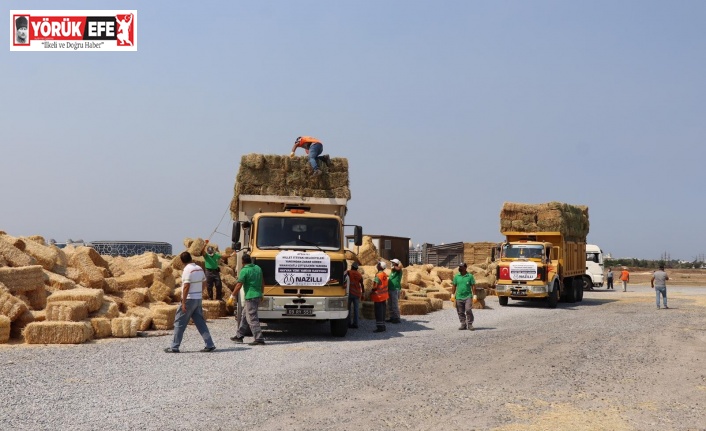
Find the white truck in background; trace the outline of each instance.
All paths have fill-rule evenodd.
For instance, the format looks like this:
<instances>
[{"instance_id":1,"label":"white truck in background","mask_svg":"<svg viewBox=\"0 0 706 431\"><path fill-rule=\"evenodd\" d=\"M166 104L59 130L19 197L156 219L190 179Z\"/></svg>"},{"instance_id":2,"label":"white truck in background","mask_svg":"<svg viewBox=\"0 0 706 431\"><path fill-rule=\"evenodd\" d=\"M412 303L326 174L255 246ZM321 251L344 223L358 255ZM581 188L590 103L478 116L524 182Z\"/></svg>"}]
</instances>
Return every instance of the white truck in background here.
<instances>
[{"instance_id":1,"label":"white truck in background","mask_svg":"<svg viewBox=\"0 0 706 431\"><path fill-rule=\"evenodd\" d=\"M590 278L591 284L588 278L584 278L584 289L588 290L594 287L603 287L604 283L604 268L603 253L599 246L592 244L586 244L586 275Z\"/></svg>"}]
</instances>

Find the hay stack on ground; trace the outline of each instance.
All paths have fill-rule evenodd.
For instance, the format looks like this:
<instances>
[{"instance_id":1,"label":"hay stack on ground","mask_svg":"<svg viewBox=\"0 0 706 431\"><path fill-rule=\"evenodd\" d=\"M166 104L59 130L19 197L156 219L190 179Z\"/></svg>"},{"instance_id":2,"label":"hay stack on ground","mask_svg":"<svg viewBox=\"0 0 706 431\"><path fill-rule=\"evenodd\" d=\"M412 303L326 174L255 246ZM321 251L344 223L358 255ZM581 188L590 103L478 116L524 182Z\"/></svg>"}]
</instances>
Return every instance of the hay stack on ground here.
<instances>
[{"instance_id":1,"label":"hay stack on ground","mask_svg":"<svg viewBox=\"0 0 706 431\"><path fill-rule=\"evenodd\" d=\"M152 307L153 317L153 327L158 330L170 330L174 328L175 317L178 305L160 305Z\"/></svg>"},{"instance_id":2,"label":"hay stack on ground","mask_svg":"<svg viewBox=\"0 0 706 431\"><path fill-rule=\"evenodd\" d=\"M33 322L27 325L23 333L26 343L31 344L81 344L91 339L93 334L93 330L90 323L84 322L49 321L43 322Z\"/></svg>"},{"instance_id":3,"label":"hay stack on ground","mask_svg":"<svg viewBox=\"0 0 706 431\"><path fill-rule=\"evenodd\" d=\"M429 311L429 306L425 302L421 301L417 301L401 300L399 303L400 315L426 315Z\"/></svg>"},{"instance_id":4,"label":"hay stack on ground","mask_svg":"<svg viewBox=\"0 0 706 431\"><path fill-rule=\"evenodd\" d=\"M151 309L144 307L136 306L128 309L126 316L131 316L139 319L137 326L137 330L141 331L145 331L151 328L153 317L153 313Z\"/></svg>"},{"instance_id":5,"label":"hay stack on ground","mask_svg":"<svg viewBox=\"0 0 706 431\"><path fill-rule=\"evenodd\" d=\"M0 314L6 316L12 321L16 320L24 313L28 310L27 305L22 301L14 296L6 289L2 283L0 283Z\"/></svg>"},{"instance_id":6,"label":"hay stack on ground","mask_svg":"<svg viewBox=\"0 0 706 431\"><path fill-rule=\"evenodd\" d=\"M84 320L88 317L88 312L87 303L84 301L53 301L47 305L46 312L46 321L72 321L76 322Z\"/></svg>"},{"instance_id":7,"label":"hay stack on ground","mask_svg":"<svg viewBox=\"0 0 706 431\"><path fill-rule=\"evenodd\" d=\"M0 283L2 283L8 288L11 293L16 294L35 290L39 288L43 288L45 279L43 269L41 266L37 265L14 268L8 267L0 267Z\"/></svg>"},{"instance_id":8,"label":"hay stack on ground","mask_svg":"<svg viewBox=\"0 0 706 431\"><path fill-rule=\"evenodd\" d=\"M463 260L469 265L475 265L486 264L492 255L492 251L496 244L492 242L476 242L474 243L464 243Z\"/></svg>"},{"instance_id":9,"label":"hay stack on ground","mask_svg":"<svg viewBox=\"0 0 706 431\"><path fill-rule=\"evenodd\" d=\"M76 283L72 280L60 274L55 273L50 271L44 270L46 288L51 292L62 290L67 290L72 289L77 287Z\"/></svg>"},{"instance_id":10,"label":"hay stack on ground","mask_svg":"<svg viewBox=\"0 0 706 431\"><path fill-rule=\"evenodd\" d=\"M104 293L101 289L79 288L56 292L47 298L48 303L56 301L82 301L86 302L89 313L99 311L103 304Z\"/></svg>"},{"instance_id":11,"label":"hay stack on ground","mask_svg":"<svg viewBox=\"0 0 706 431\"><path fill-rule=\"evenodd\" d=\"M120 310L118 304L113 300L106 297L103 301L102 305L100 309L90 314L90 317L104 317L108 319L119 317Z\"/></svg>"},{"instance_id":12,"label":"hay stack on ground","mask_svg":"<svg viewBox=\"0 0 706 431\"><path fill-rule=\"evenodd\" d=\"M48 247L42 237L32 237L30 238L22 238L25 244L24 252L34 258L38 264L47 270L51 270L55 267L55 262L58 256L57 248Z\"/></svg>"},{"instance_id":13,"label":"hay stack on ground","mask_svg":"<svg viewBox=\"0 0 706 431\"><path fill-rule=\"evenodd\" d=\"M501 226L501 232L560 232L564 236L570 238L581 238L585 239L589 231L588 206L577 206L559 202L552 202L540 204L529 204L505 202L500 214Z\"/></svg>"},{"instance_id":14,"label":"hay stack on ground","mask_svg":"<svg viewBox=\"0 0 706 431\"><path fill-rule=\"evenodd\" d=\"M89 321L93 330L94 338L98 339L101 338L109 338L112 334L111 319L104 317L92 317Z\"/></svg>"},{"instance_id":15,"label":"hay stack on ground","mask_svg":"<svg viewBox=\"0 0 706 431\"><path fill-rule=\"evenodd\" d=\"M173 291L173 287L170 287L166 284L159 280L155 280L149 288L147 295L150 302L171 302L171 296Z\"/></svg>"},{"instance_id":16,"label":"hay stack on ground","mask_svg":"<svg viewBox=\"0 0 706 431\"><path fill-rule=\"evenodd\" d=\"M231 215L234 220L238 220L238 199L240 195L267 195L301 197L340 198L350 199L351 195L349 187L348 161L344 158L331 158L331 166L321 165L322 175L316 178L311 178L311 169L307 157L298 157L292 158L281 155L267 155L250 153L242 156L234 188L234 194L230 207Z\"/></svg>"},{"instance_id":17,"label":"hay stack on ground","mask_svg":"<svg viewBox=\"0 0 706 431\"><path fill-rule=\"evenodd\" d=\"M10 337L11 321L8 316L0 315L0 344L8 342Z\"/></svg>"},{"instance_id":18,"label":"hay stack on ground","mask_svg":"<svg viewBox=\"0 0 706 431\"><path fill-rule=\"evenodd\" d=\"M23 252L24 243L20 243L22 248L18 248L15 244L16 242L14 238L3 233L4 234L0 234L0 255L7 264L12 267L22 267L36 264L36 260L29 255Z\"/></svg>"},{"instance_id":19,"label":"hay stack on ground","mask_svg":"<svg viewBox=\"0 0 706 431\"><path fill-rule=\"evenodd\" d=\"M134 317L119 317L111 320L112 336L118 338L131 338L137 336L138 327L140 322L140 318Z\"/></svg>"},{"instance_id":20,"label":"hay stack on ground","mask_svg":"<svg viewBox=\"0 0 706 431\"><path fill-rule=\"evenodd\" d=\"M202 306L204 317L208 320L215 319L226 316L226 310L224 301L214 300L202 300Z\"/></svg>"}]
</instances>

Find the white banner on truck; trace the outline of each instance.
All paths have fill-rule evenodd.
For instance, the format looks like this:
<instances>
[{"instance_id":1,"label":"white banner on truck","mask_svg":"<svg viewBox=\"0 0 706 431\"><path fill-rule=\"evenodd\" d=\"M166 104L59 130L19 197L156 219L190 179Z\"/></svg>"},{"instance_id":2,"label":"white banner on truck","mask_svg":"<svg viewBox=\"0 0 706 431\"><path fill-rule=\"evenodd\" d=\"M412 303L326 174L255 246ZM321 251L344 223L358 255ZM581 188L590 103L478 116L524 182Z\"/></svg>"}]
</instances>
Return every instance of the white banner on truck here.
<instances>
[{"instance_id":1,"label":"white banner on truck","mask_svg":"<svg viewBox=\"0 0 706 431\"><path fill-rule=\"evenodd\" d=\"M330 275L330 257L326 253L320 252L286 251L282 251L276 256L275 265L275 277L277 282L283 286L323 286L329 281Z\"/></svg>"},{"instance_id":2,"label":"white banner on truck","mask_svg":"<svg viewBox=\"0 0 706 431\"><path fill-rule=\"evenodd\" d=\"M523 280L521 281L534 280L537 276L537 264L533 262L510 262L510 276L511 280Z\"/></svg>"}]
</instances>

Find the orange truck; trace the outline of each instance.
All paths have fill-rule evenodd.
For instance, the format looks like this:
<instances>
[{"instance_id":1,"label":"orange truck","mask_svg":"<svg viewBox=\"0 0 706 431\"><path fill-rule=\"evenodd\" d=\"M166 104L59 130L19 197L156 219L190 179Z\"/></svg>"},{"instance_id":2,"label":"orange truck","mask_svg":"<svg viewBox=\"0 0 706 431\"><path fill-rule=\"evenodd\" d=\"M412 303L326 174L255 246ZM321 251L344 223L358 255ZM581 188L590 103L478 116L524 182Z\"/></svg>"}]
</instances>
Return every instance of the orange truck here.
<instances>
[{"instance_id":1,"label":"orange truck","mask_svg":"<svg viewBox=\"0 0 706 431\"><path fill-rule=\"evenodd\" d=\"M588 231L588 219L587 208L583 207L566 206L566 204L551 203L536 205L540 212L551 208L551 204L564 205L559 211L553 209L554 220L543 223L541 217L524 217L532 223L502 223L501 232L505 237L505 241L499 245L494 257L497 264L495 289L501 306L508 306L509 299L518 300L542 300L551 308L555 308L560 300L571 303L580 302L583 298L583 289L586 276L586 235ZM567 209L573 213L575 223L578 210L579 228L567 228L562 211ZM554 227L558 230L538 230L543 227ZM583 221L581 213L586 213ZM509 230L502 230L505 226Z\"/></svg>"}]
</instances>

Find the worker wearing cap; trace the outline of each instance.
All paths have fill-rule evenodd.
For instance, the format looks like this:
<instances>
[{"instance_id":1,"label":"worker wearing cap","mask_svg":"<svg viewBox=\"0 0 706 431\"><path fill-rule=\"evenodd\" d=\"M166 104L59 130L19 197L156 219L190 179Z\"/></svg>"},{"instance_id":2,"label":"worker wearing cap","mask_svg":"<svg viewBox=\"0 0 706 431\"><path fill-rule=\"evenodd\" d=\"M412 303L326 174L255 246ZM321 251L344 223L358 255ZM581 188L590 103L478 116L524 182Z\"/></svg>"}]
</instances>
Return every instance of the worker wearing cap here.
<instances>
[{"instance_id":1,"label":"worker wearing cap","mask_svg":"<svg viewBox=\"0 0 706 431\"><path fill-rule=\"evenodd\" d=\"M15 44L29 44L28 35L28 18L25 16L19 16L15 21L16 32L15 33Z\"/></svg>"},{"instance_id":2,"label":"worker wearing cap","mask_svg":"<svg viewBox=\"0 0 706 431\"><path fill-rule=\"evenodd\" d=\"M623 267L622 270L620 278L621 282L622 280L623 287L623 291L626 292L627 290L627 284L629 281L630 275L627 269L627 267Z\"/></svg>"},{"instance_id":3,"label":"worker wearing cap","mask_svg":"<svg viewBox=\"0 0 706 431\"><path fill-rule=\"evenodd\" d=\"M330 166L331 163L329 155L322 155L323 149L323 144L316 138L309 136L300 136L295 141L294 145L290 154L290 158L294 157L297 148L304 148L307 154L313 172L311 176L315 177L321 175L322 173L318 165L317 161L320 160Z\"/></svg>"},{"instance_id":4,"label":"worker wearing cap","mask_svg":"<svg viewBox=\"0 0 706 431\"><path fill-rule=\"evenodd\" d=\"M389 298L388 302L390 319L385 321L395 324L401 323L400 317L399 298L401 292L402 276L402 263L397 259L391 259L391 272L388 279L388 284Z\"/></svg>"},{"instance_id":5,"label":"worker wearing cap","mask_svg":"<svg viewBox=\"0 0 706 431\"><path fill-rule=\"evenodd\" d=\"M363 292L363 283L362 274L358 271L359 265L355 262L351 265L351 269L346 271L344 276L349 298L349 304L348 327L358 329L360 301L362 300Z\"/></svg>"},{"instance_id":6,"label":"worker wearing cap","mask_svg":"<svg viewBox=\"0 0 706 431\"><path fill-rule=\"evenodd\" d=\"M376 323L376 329L372 332L382 332L386 331L385 320L386 302L389 297L388 290L388 276L384 271L387 265L383 262L378 262L376 266L377 271L378 271L374 278L372 290L370 295L371 299L374 303L374 311Z\"/></svg>"},{"instance_id":7,"label":"worker wearing cap","mask_svg":"<svg viewBox=\"0 0 706 431\"><path fill-rule=\"evenodd\" d=\"M461 324L458 330L474 330L473 324L474 320L474 316L472 310L473 292L473 288L475 281L473 274L467 272L467 264L463 262L459 264L459 273L454 276L452 284L452 295L455 295L455 299L458 316Z\"/></svg>"}]
</instances>

